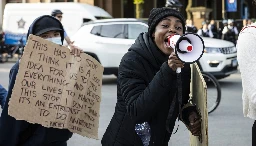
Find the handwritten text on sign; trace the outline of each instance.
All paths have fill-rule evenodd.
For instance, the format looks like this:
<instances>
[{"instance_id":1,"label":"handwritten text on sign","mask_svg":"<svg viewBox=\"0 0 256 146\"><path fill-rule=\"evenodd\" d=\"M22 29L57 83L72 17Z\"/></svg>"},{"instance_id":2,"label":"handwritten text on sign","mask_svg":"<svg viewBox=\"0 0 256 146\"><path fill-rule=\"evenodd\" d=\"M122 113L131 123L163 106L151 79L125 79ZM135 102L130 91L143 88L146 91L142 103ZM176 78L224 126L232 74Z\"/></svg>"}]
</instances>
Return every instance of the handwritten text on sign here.
<instances>
[{"instance_id":1,"label":"handwritten text on sign","mask_svg":"<svg viewBox=\"0 0 256 146\"><path fill-rule=\"evenodd\" d=\"M19 65L19 71L15 83L11 99L9 103L9 114L15 118L21 120L25 120L31 123L37 123L47 127L53 127L63 129L68 129L73 132L85 136L96 139L98 138L99 116L99 111L101 99L101 92L103 68L95 59L84 53L77 57L70 55L70 51L68 48L54 44L39 37L30 35L23 55Z\"/></svg>"}]
</instances>

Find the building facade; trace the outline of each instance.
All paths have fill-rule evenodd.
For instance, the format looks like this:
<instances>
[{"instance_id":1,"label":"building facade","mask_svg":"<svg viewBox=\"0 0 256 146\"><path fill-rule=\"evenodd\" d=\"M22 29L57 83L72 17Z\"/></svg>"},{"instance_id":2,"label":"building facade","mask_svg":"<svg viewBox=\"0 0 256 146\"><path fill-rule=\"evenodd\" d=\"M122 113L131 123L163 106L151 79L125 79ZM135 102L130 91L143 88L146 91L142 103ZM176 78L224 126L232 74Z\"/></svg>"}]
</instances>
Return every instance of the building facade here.
<instances>
[{"instance_id":1,"label":"building facade","mask_svg":"<svg viewBox=\"0 0 256 146\"><path fill-rule=\"evenodd\" d=\"M227 19L237 19L252 18L256 18L256 11L255 7L251 5L251 0L237 0L237 12L226 12L222 10L225 8L225 2L228 0L178 0L184 5L181 9L181 13L187 18L193 17L194 14L190 11L190 8L196 8L200 7L200 11L202 10L201 8L207 8L212 11L207 15L199 16L203 18L197 21L201 21L205 19L209 19L222 20L223 18ZM6 3L35 3L42 2L40 3L59 2L70 2L87 3L93 5L98 6L104 9L109 13L115 18L134 18L136 15L135 9L135 5L133 4L133 0L1 0L0 5L1 3L0 12L0 24L2 24L2 18L4 7ZM146 19L149 15L151 9L155 7L164 7L167 0L144 0L144 4L142 6L142 17ZM204 14L204 12L199 13L195 15L200 15Z\"/></svg>"},{"instance_id":2,"label":"building facade","mask_svg":"<svg viewBox=\"0 0 256 146\"><path fill-rule=\"evenodd\" d=\"M123 2L126 0L1 0L0 3L0 27L2 24L3 16L5 4L10 3L42 3L59 2L70 2L85 3L93 5L98 6L104 9L114 17L117 18L124 17Z\"/></svg>"}]
</instances>

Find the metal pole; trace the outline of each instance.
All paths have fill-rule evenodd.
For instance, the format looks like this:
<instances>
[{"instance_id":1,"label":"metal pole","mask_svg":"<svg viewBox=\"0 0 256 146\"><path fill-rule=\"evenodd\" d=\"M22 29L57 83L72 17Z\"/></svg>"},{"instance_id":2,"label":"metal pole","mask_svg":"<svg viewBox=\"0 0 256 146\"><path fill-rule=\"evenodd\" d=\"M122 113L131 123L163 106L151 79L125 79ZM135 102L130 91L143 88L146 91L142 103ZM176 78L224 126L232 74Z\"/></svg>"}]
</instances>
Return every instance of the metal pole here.
<instances>
[{"instance_id":1,"label":"metal pole","mask_svg":"<svg viewBox=\"0 0 256 146\"><path fill-rule=\"evenodd\" d=\"M0 2L0 30L2 30L2 25L4 12L4 8L6 4L6 2L7 1L3 0Z\"/></svg>"},{"instance_id":2,"label":"metal pole","mask_svg":"<svg viewBox=\"0 0 256 146\"><path fill-rule=\"evenodd\" d=\"M222 0L222 17L224 21L226 19L226 15L225 4L225 0Z\"/></svg>"},{"instance_id":3,"label":"metal pole","mask_svg":"<svg viewBox=\"0 0 256 146\"><path fill-rule=\"evenodd\" d=\"M121 0L121 18L125 17L124 16L124 0Z\"/></svg>"},{"instance_id":4,"label":"metal pole","mask_svg":"<svg viewBox=\"0 0 256 146\"><path fill-rule=\"evenodd\" d=\"M140 4L137 3L136 6L136 18L140 18Z\"/></svg>"},{"instance_id":5,"label":"metal pole","mask_svg":"<svg viewBox=\"0 0 256 146\"><path fill-rule=\"evenodd\" d=\"M186 8L187 18L188 19L192 19L192 16L190 11L189 10L192 6L192 0L188 0L188 3Z\"/></svg>"},{"instance_id":6,"label":"metal pole","mask_svg":"<svg viewBox=\"0 0 256 146\"><path fill-rule=\"evenodd\" d=\"M157 0L154 0L154 6L156 9L157 5Z\"/></svg>"}]
</instances>

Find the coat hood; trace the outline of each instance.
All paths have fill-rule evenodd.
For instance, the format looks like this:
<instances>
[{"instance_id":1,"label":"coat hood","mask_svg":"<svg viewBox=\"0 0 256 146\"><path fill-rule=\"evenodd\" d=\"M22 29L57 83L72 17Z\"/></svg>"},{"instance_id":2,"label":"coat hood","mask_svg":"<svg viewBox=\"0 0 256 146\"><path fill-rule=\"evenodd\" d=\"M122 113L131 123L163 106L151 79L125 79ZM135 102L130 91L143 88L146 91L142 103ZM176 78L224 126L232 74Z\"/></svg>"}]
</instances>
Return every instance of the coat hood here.
<instances>
[{"instance_id":1,"label":"coat hood","mask_svg":"<svg viewBox=\"0 0 256 146\"><path fill-rule=\"evenodd\" d=\"M46 19L50 20L55 23L55 20L57 24L58 22L58 24L60 28L61 29L57 29L58 30L60 31L61 38L62 44L64 40L64 30L63 26L59 20L49 15L44 15L42 16L41 16L35 19L31 25L30 26L27 34L27 38L28 40L28 36L31 34L36 35L35 28L36 27L35 24L44 18L48 18ZM55 29L53 29L51 26L51 22L49 25L49 23L47 24L49 28L46 30L45 28L44 31L47 32L48 31L55 30L57 30Z\"/></svg>"},{"instance_id":2,"label":"coat hood","mask_svg":"<svg viewBox=\"0 0 256 146\"><path fill-rule=\"evenodd\" d=\"M148 32L144 33L141 33L136 40L134 44L130 47L129 51L133 51L135 52L144 58L151 63L154 67L154 68L159 69L162 64L167 61L169 56L165 54L158 48L154 42L151 37L150 37Z\"/></svg>"}]
</instances>

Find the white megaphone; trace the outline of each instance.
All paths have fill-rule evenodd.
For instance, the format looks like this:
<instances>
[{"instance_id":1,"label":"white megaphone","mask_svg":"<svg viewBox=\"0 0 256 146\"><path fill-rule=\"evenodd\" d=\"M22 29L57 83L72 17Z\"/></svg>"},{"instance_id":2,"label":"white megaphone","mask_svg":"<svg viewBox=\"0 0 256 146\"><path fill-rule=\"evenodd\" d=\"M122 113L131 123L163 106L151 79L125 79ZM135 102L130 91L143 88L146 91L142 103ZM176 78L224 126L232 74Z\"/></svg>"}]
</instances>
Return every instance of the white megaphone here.
<instances>
[{"instance_id":1,"label":"white megaphone","mask_svg":"<svg viewBox=\"0 0 256 146\"><path fill-rule=\"evenodd\" d=\"M191 64L195 62L201 58L203 54L204 50L204 44L203 40L199 35L192 33L187 33L181 36L177 34L172 35L168 37L168 43L171 48L175 49L175 52L177 56L183 63L187 63ZM181 68L177 68L176 73L180 73L181 72Z\"/></svg>"}]
</instances>

